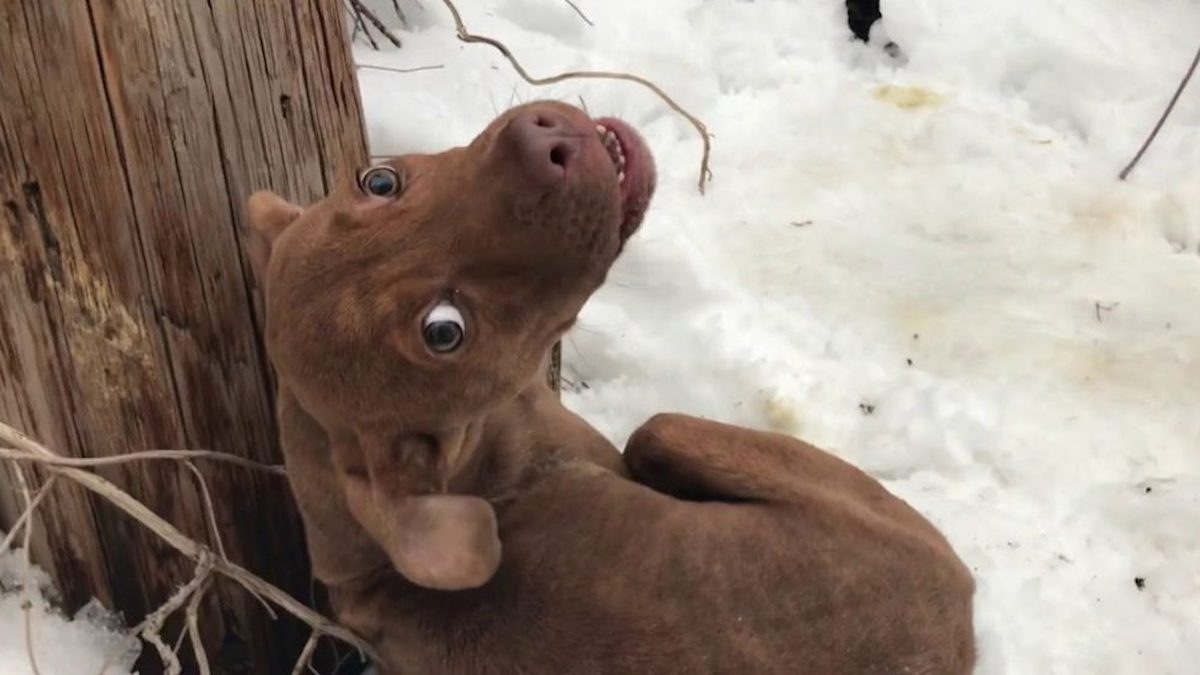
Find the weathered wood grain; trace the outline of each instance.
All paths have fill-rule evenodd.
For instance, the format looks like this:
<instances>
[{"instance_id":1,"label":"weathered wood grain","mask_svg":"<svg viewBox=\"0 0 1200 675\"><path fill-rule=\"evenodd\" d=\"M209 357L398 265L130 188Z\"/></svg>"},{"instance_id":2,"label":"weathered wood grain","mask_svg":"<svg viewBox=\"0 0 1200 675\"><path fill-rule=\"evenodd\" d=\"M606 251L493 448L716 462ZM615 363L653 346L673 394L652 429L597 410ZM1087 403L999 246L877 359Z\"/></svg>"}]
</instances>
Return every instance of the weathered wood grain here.
<instances>
[{"instance_id":1,"label":"weathered wood grain","mask_svg":"<svg viewBox=\"0 0 1200 675\"><path fill-rule=\"evenodd\" d=\"M0 418L66 454L104 456L148 448L206 448L277 463L271 380L256 326L259 298L239 246L244 200L254 189L271 188L300 203L318 199L339 176L365 161L366 151L356 82L338 0L0 0L0 239ZM61 484L45 507L34 553L59 582L69 604L76 605L94 595L137 619L190 574L179 559L129 521L75 489ZM303 599L310 593L300 527L284 481L230 467L202 466L217 503L217 515L230 556ZM253 599L222 586L218 602L205 603L205 631L217 672L287 673L306 636L286 621L272 624ZM198 540L208 540L194 478L175 463L145 463L100 470ZM0 526L15 516L15 500L0 478Z\"/></svg>"}]
</instances>

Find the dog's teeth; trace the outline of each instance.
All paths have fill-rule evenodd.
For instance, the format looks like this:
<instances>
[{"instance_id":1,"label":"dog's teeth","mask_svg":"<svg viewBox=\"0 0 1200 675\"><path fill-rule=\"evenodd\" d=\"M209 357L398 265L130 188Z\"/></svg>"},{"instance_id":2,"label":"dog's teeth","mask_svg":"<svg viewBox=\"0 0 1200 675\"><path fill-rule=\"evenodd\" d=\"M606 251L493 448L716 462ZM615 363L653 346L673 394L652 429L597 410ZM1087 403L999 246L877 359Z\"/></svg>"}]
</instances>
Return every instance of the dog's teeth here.
<instances>
[{"instance_id":1,"label":"dog's teeth","mask_svg":"<svg viewBox=\"0 0 1200 675\"><path fill-rule=\"evenodd\" d=\"M619 183L623 183L625 179L626 175L624 171L620 171L618 174Z\"/></svg>"}]
</instances>

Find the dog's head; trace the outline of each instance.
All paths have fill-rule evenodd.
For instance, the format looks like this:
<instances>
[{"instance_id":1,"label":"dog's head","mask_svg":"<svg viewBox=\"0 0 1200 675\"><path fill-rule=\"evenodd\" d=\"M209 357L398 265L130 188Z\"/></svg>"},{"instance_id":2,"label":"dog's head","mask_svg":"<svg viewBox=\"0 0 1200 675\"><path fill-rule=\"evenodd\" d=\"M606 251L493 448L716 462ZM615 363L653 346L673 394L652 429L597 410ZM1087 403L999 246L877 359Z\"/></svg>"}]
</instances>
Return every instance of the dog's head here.
<instances>
[{"instance_id":1,"label":"dog's head","mask_svg":"<svg viewBox=\"0 0 1200 675\"><path fill-rule=\"evenodd\" d=\"M491 577L500 559L494 513L487 503L475 497L446 494L454 474L470 461L470 423L511 400L539 376L551 345L570 327L587 298L599 287L628 237L638 228L655 188L654 162L637 133L616 119L593 120L573 106L540 101L516 108L495 119L470 145L438 154L405 156L369 168L316 204L302 209L270 193L255 193L248 204L254 232L248 245L252 264L265 291L267 347L281 382L328 434L351 510L406 577L423 586L448 589L478 586Z\"/></svg>"}]
</instances>

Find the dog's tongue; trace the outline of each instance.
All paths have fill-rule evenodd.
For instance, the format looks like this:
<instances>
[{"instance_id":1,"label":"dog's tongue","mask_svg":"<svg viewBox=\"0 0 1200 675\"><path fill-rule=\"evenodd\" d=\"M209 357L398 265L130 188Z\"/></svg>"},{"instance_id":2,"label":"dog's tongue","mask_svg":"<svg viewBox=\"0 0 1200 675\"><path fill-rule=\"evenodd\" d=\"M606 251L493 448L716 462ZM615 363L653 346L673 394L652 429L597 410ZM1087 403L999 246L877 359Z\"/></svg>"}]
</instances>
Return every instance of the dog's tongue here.
<instances>
[{"instance_id":1,"label":"dog's tongue","mask_svg":"<svg viewBox=\"0 0 1200 675\"><path fill-rule=\"evenodd\" d=\"M605 126L616 134L626 157L625 180L621 187L623 206L622 237L627 238L633 234L641 223L656 188L656 168L654 159L642 137L633 127L619 119L609 117L596 120L597 123Z\"/></svg>"}]
</instances>

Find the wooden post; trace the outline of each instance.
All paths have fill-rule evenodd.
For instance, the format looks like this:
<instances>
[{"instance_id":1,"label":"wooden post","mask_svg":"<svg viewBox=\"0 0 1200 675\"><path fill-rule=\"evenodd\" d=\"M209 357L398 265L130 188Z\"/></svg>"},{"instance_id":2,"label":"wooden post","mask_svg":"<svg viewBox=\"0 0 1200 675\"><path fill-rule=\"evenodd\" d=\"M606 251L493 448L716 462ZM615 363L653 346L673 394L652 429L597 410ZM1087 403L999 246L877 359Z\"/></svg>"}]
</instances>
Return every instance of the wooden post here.
<instances>
[{"instance_id":1,"label":"wooden post","mask_svg":"<svg viewBox=\"0 0 1200 675\"><path fill-rule=\"evenodd\" d=\"M0 0L0 418L64 454L95 457L153 448L204 448L278 464L271 379L255 320L259 299L239 244L245 198L256 188L270 188L302 204L321 197L336 176L366 162L366 149L356 82L340 0ZM34 554L56 579L70 610L94 595L135 623L189 576L192 568L132 522L77 489L58 483L41 509ZM305 601L310 598L310 580L299 522L284 479L202 463L228 556ZM254 599L224 583L202 609L208 651L218 673L287 674L307 635L284 617L273 623ZM192 536L211 545L195 478L178 462L158 462L109 468L99 471ZM11 524L19 508L10 475L0 474L0 527ZM156 668L151 657L142 672Z\"/></svg>"}]
</instances>

